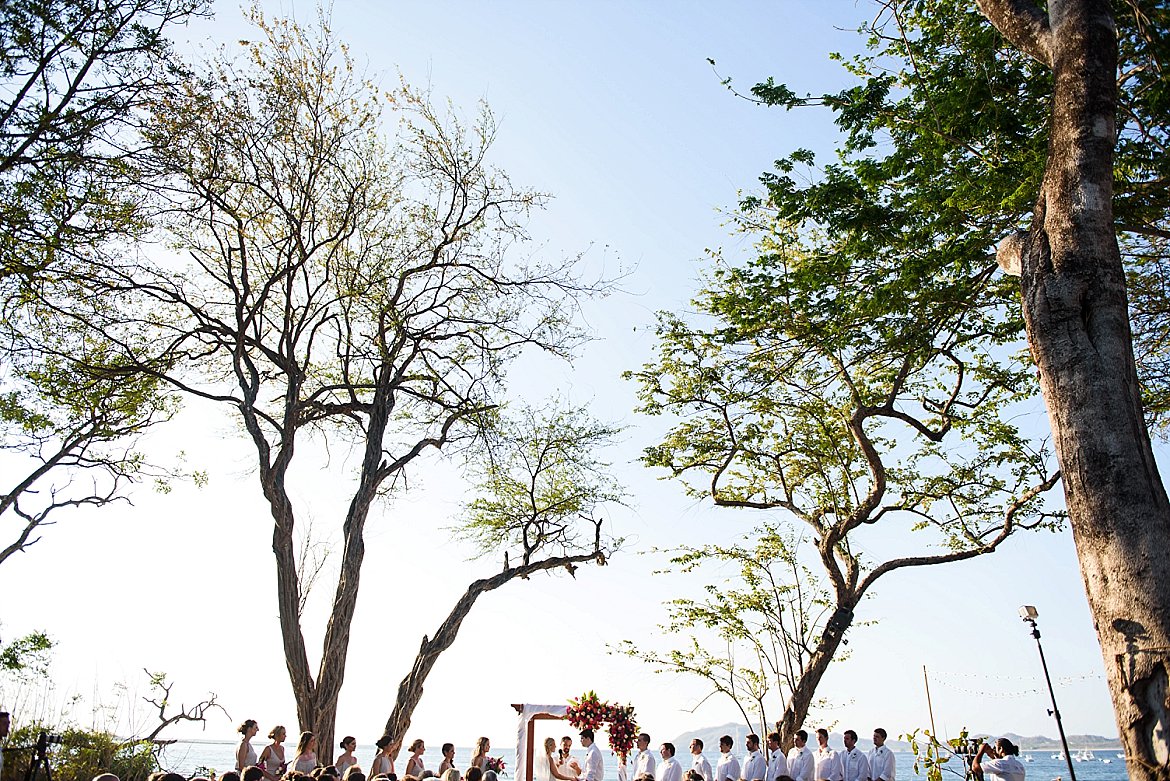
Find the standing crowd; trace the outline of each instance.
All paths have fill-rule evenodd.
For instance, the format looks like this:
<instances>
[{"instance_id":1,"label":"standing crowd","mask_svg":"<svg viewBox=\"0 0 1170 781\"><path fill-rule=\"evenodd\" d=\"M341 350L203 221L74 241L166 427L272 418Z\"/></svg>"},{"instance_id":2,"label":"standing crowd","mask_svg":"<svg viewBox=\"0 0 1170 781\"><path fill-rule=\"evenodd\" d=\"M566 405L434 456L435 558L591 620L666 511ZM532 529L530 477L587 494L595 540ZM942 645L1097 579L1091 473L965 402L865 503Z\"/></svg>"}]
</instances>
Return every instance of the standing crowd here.
<instances>
[{"instance_id":1,"label":"standing crowd","mask_svg":"<svg viewBox=\"0 0 1170 781\"><path fill-rule=\"evenodd\" d=\"M369 764L369 774L365 772L354 752L357 747L356 737L346 736L340 742L341 754L329 765L318 760L316 736L311 732L302 732L291 760L287 758L284 743L287 737L286 729L278 724L268 734L269 743L258 754L250 742L260 732L256 721L248 719L237 729L241 736L235 758L235 771L223 774L220 781L372 781L399 781L392 754L394 747L392 737L383 735L376 743L376 752ZM490 742L485 736L477 739L476 748L469 767L463 772L454 766L455 748L453 742L442 745L443 759L437 771L425 769L423 756L426 750L424 740L416 739L409 746L410 755L404 768L403 781L418 781L435 777L443 781L498 781L497 772L491 766L499 761L488 757Z\"/></svg>"}]
</instances>

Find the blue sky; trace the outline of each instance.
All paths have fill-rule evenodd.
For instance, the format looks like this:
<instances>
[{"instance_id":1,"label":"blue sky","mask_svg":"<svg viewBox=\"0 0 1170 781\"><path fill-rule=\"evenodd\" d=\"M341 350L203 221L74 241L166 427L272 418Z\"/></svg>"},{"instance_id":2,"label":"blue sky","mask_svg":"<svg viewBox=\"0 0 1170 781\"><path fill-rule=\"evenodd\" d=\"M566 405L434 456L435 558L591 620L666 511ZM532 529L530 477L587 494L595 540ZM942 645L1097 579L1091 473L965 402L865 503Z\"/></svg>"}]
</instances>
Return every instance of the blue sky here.
<instances>
[{"instance_id":1,"label":"blue sky","mask_svg":"<svg viewBox=\"0 0 1170 781\"><path fill-rule=\"evenodd\" d=\"M511 702L560 702L587 689L636 704L644 727L663 738L736 718L731 708L714 700L692 713L705 691L693 682L655 675L637 662L608 655L605 644L623 639L653 644L664 615L661 602L695 585L649 574L653 563L635 551L683 540L730 539L754 526L751 514L715 512L633 462L661 425L635 417L633 388L619 376L650 358L655 310L686 310L710 247L739 257L749 248L725 229L721 215L779 157L798 146L830 151L834 138L827 114L761 109L721 87L707 60L743 88L771 75L802 92L823 93L848 83L827 52L853 50L861 41L850 29L874 16L872 4L840 0L765 2L367 2L335 0L332 26L360 64L389 87L402 76L470 113L479 99L489 102L501 126L493 160L516 181L556 196L530 227L540 251L561 255L584 251L588 268L628 272L621 293L587 306L583 315L596 336L573 366L528 360L511 373L516 392L536 399L557 391L592 406L595 415L630 426L613 458L634 497L630 511L613 515L614 532L629 538L628 548L605 569L582 568L577 578L515 584L479 602L456 645L435 668L411 730L429 741L468 745L482 732L505 746L513 733ZM208 488L181 486L169 497L139 492L134 505L63 519L31 553L0 569L0 588L11 594L36 583L38 599L5 600L4 635L46 628L57 638L58 698L79 692L91 704L120 681L142 689L141 667L169 672L187 702L215 690L235 721L256 717L263 727L296 722L276 622L268 515L259 496L249 450L223 412L190 404L175 427L153 435L160 452L180 447L212 477ZM1033 641L1015 613L1020 603L1036 604L1066 728L1071 733L1117 734L1069 533L1021 536L995 556L943 568L899 573L880 583L858 618L877 623L851 632L850 656L827 675L823 689L839 729L884 726L893 736L927 724L922 667L929 669L937 727L1054 734ZM434 462L410 493L373 517L338 731L375 739L422 635L438 624L467 582L466 553L442 531L457 500L448 466ZM194 58L198 41L232 42L251 35L234 3L218 3L214 20L193 25L178 50ZM344 504L328 474L304 472L296 489L323 530ZM287 0L262 4L266 13L314 21L315 5ZM310 649L318 646L323 624L319 604L307 620ZM234 726L222 718L204 736L231 738ZM901 540L873 539L873 550L893 549Z\"/></svg>"}]
</instances>

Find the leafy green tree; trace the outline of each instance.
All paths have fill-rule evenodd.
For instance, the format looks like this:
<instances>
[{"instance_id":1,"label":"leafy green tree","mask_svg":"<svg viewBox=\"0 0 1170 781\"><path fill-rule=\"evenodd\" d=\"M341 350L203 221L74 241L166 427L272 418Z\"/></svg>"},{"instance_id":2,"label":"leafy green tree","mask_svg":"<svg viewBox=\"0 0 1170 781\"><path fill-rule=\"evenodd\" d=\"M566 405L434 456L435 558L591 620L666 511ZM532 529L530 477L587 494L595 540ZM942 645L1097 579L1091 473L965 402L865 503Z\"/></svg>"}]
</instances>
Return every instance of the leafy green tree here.
<instances>
[{"instance_id":1,"label":"leafy green tree","mask_svg":"<svg viewBox=\"0 0 1170 781\"><path fill-rule=\"evenodd\" d=\"M811 99L770 80L753 88L752 98L788 107L819 103L832 110L846 140L836 161L810 172L813 156L804 150L785 157L765 179L768 195L748 202L773 209L778 224L825 254L843 250L900 275L896 287L871 287L876 321L917 317L923 330L931 327L939 304L948 302L990 322L998 334L1026 334L1050 418L1070 519L1126 750L1144 777L1167 778L1170 744L1159 727L1168 717L1165 661L1142 650L1170 645L1170 594L1162 549L1170 529L1170 506L1155 464L1146 420L1161 428L1167 401L1165 265L1170 226L1167 221L1167 79L1169 10L1164 2L1090 0L1020 1L890 0L869 28L871 51L847 63L859 82L841 93ZM994 273L993 258L1022 284Z\"/></svg>"},{"instance_id":2,"label":"leafy green tree","mask_svg":"<svg viewBox=\"0 0 1170 781\"><path fill-rule=\"evenodd\" d=\"M430 452L457 453L482 441L481 419L500 403L507 364L528 347L567 357L581 336L573 323L577 298L605 287L577 279L574 258L545 263L513 254L526 238L524 220L545 196L518 188L487 161L496 126L486 108L471 123L435 108L427 96L405 86L387 94L361 78L324 20L314 32L286 20L267 21L256 11L257 40L245 43L241 59L222 53L151 106L152 176L156 176L175 259L128 269L113 266L104 280L117 320L96 308L90 314L108 333L128 335L120 354L181 392L219 405L238 420L255 451L259 487L270 509L281 637L301 727L317 734L323 759L329 759L365 550L364 531L372 506L405 485L406 473ZM302 620L303 573L298 571L297 523L304 516L289 494L289 471L319 453L321 445L354 453L350 501L334 522L341 533L340 561L317 669L311 669ZM382 120L388 112L399 122L397 136L387 141ZM147 333L158 349L153 355L129 338ZM169 357L174 367L153 369Z\"/></svg>"},{"instance_id":3,"label":"leafy green tree","mask_svg":"<svg viewBox=\"0 0 1170 781\"><path fill-rule=\"evenodd\" d=\"M0 453L5 458L4 483L0 486L1 562L35 543L58 509L104 505L120 497L127 483L144 477L167 478L167 471L150 469L134 445L137 435L172 412L154 378L131 370L111 349L103 333L67 316L73 306L96 295L90 283L95 263L115 262L148 224L137 185L136 164L143 150L137 130L143 103L176 74L165 31L209 7L206 0L14 0L0 4L0 232Z\"/></svg>"},{"instance_id":4,"label":"leafy green tree","mask_svg":"<svg viewBox=\"0 0 1170 781\"><path fill-rule=\"evenodd\" d=\"M580 563L603 565L623 541L604 534L604 508L622 504L625 493L610 471L610 464L600 460L597 453L612 444L619 429L592 419L584 409L552 405L544 409L522 406L515 414L491 414L483 424L486 445L472 464L473 489L455 533L472 543L482 557L503 558L502 571L473 581L434 634L424 637L413 668L400 684L395 706L385 726L385 735L405 736L413 710L423 694L423 684L439 654L452 645L462 622L479 597L518 578L526 580L536 573L563 569L573 577Z\"/></svg>"},{"instance_id":5,"label":"leafy green tree","mask_svg":"<svg viewBox=\"0 0 1170 781\"><path fill-rule=\"evenodd\" d=\"M758 240L757 257L738 267L720 262L694 303L697 323L669 314L659 315L657 359L636 373L643 413L668 416L675 423L660 443L646 449L643 462L683 481L690 495L709 498L719 507L767 512L778 523L796 522L814 550L833 614L821 627L807 630L808 655L799 672L778 688L786 697L779 730L786 744L803 722L818 685L853 622L861 600L881 577L900 569L955 562L992 552L1018 528L1053 527L1061 517L1045 507L1044 494L1058 482L1044 447L1021 432L1008 415L1035 388L1029 365L992 339L994 321L968 315L951 301L937 300L921 326L917 315L879 309L885 289L896 295L901 283L897 266L883 268L864 255L809 251L764 209L744 216L742 226L752 232L771 226ZM884 558L861 553L866 550L898 551Z\"/></svg>"},{"instance_id":6,"label":"leafy green tree","mask_svg":"<svg viewBox=\"0 0 1170 781\"><path fill-rule=\"evenodd\" d=\"M707 595L703 599L677 598L664 603L671 620L659 626L669 636L680 635L684 643L665 651L643 642L623 641L616 650L654 666L656 672L691 675L705 681L711 691L699 704L716 695L732 700L749 730L766 736L778 720L776 711L791 699L816 651L819 637L833 612L832 595L825 589L824 578L802 561L802 540L782 525L766 525L754 530L742 544L714 544L670 550L669 567L656 574L684 575L692 580L710 571L724 574L729 567L734 572L704 586ZM823 700L810 703L809 715L825 705Z\"/></svg>"}]
</instances>

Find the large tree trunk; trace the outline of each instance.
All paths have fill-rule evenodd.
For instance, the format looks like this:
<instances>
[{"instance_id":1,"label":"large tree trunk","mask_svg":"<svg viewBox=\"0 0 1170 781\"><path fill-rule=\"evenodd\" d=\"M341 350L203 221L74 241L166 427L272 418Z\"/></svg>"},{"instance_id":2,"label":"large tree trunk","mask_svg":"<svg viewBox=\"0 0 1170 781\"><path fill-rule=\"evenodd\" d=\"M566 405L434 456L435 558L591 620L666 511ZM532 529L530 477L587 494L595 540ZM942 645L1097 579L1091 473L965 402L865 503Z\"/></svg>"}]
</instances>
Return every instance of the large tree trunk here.
<instances>
[{"instance_id":1,"label":"large tree trunk","mask_svg":"<svg viewBox=\"0 0 1170 781\"><path fill-rule=\"evenodd\" d=\"M1170 646L1170 506L1158 472L1142 411L1130 331L1124 277L1112 216L1112 159L1115 131L1117 49L1109 0L1052 0L1047 17L1019 0L979 0L985 15L1018 46L1052 67L1055 79L1048 163L1030 234L1014 245L1021 261L1023 301L1029 344L1040 371L1042 389L1056 445L1076 547L1132 779L1170 779L1170 742L1167 693L1167 650ZM1000 252L1014 251L1010 241Z\"/></svg>"},{"instance_id":2,"label":"large tree trunk","mask_svg":"<svg viewBox=\"0 0 1170 781\"><path fill-rule=\"evenodd\" d=\"M785 752L792 748L796 731L801 729L819 685L841 645L846 631L851 625L854 617L853 608L855 600L851 606L838 608L822 633L818 646L809 659L808 665L803 671L786 705L782 716L777 725L781 746Z\"/></svg>"}]
</instances>

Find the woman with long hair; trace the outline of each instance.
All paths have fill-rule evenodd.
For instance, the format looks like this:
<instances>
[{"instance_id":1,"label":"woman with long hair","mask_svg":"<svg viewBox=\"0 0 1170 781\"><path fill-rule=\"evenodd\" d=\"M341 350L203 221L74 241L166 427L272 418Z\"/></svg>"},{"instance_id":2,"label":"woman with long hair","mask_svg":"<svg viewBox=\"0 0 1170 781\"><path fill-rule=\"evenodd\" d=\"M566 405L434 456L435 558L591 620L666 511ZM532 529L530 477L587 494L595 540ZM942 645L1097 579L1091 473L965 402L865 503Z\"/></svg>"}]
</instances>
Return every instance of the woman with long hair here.
<instances>
[{"instance_id":1,"label":"woman with long hair","mask_svg":"<svg viewBox=\"0 0 1170 781\"><path fill-rule=\"evenodd\" d=\"M470 767L474 767L478 768L482 771L487 769L485 764L487 756L487 752L490 751L490 740L486 737L481 737L477 739L473 756L471 760Z\"/></svg>"},{"instance_id":2,"label":"woman with long hair","mask_svg":"<svg viewBox=\"0 0 1170 781\"><path fill-rule=\"evenodd\" d=\"M557 757L553 755L557 745L555 738L549 737L544 740L545 757L538 769L534 769L534 778L550 781L554 778L558 781L576 781L576 776L562 773L558 765Z\"/></svg>"},{"instance_id":3,"label":"woman with long hair","mask_svg":"<svg viewBox=\"0 0 1170 781\"><path fill-rule=\"evenodd\" d=\"M455 749L454 744L449 742L442 745L442 750L443 760L440 765L437 774L441 777L449 770L454 768L454 763ZM457 777L454 781L460 781Z\"/></svg>"},{"instance_id":4,"label":"woman with long hair","mask_svg":"<svg viewBox=\"0 0 1170 781\"><path fill-rule=\"evenodd\" d=\"M316 754L317 740L313 732L306 731L301 734L291 768L297 772L308 774L318 765Z\"/></svg>"}]
</instances>

